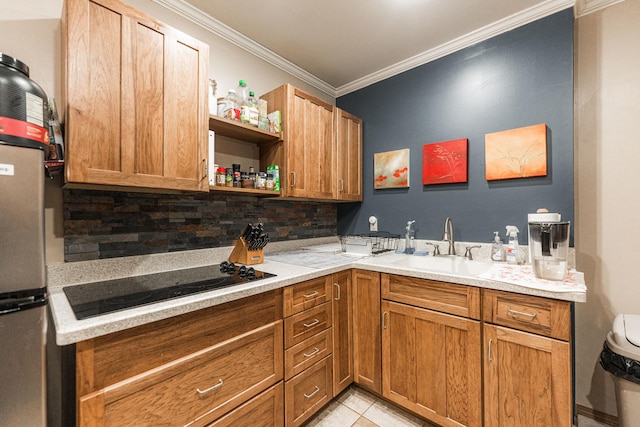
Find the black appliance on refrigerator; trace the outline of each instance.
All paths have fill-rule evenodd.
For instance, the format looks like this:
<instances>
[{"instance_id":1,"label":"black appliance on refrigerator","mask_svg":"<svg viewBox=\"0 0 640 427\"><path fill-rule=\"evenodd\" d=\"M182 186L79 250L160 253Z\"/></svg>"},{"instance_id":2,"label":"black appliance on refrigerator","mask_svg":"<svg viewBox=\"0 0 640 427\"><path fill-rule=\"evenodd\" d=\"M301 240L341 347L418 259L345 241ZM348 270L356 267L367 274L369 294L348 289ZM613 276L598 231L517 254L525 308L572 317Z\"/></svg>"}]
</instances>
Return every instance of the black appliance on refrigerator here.
<instances>
[{"instance_id":1,"label":"black appliance on refrigerator","mask_svg":"<svg viewBox=\"0 0 640 427\"><path fill-rule=\"evenodd\" d=\"M47 305L44 235L44 162L49 142L49 114L47 97L39 86L29 79L29 69L25 64L10 56L0 53L0 420L0 426L46 427L46 351Z\"/></svg>"}]
</instances>

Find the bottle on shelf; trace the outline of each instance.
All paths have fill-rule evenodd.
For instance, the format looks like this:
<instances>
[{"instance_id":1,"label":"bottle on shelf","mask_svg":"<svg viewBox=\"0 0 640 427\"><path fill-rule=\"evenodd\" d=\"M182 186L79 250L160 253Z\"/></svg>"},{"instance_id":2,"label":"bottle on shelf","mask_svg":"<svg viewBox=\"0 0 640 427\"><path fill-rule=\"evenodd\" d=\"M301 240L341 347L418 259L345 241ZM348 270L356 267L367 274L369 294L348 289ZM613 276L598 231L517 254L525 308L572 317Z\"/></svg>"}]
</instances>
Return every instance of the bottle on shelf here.
<instances>
[{"instance_id":1,"label":"bottle on shelf","mask_svg":"<svg viewBox=\"0 0 640 427\"><path fill-rule=\"evenodd\" d=\"M247 101L249 117L249 123L251 126L258 127L259 119L259 113L257 99L255 98L254 91L249 91L249 96Z\"/></svg>"},{"instance_id":2,"label":"bottle on shelf","mask_svg":"<svg viewBox=\"0 0 640 427\"><path fill-rule=\"evenodd\" d=\"M216 81L212 79L209 79L208 84L208 97L209 115L217 115L217 94L216 96L217 85Z\"/></svg>"},{"instance_id":3,"label":"bottle on shelf","mask_svg":"<svg viewBox=\"0 0 640 427\"><path fill-rule=\"evenodd\" d=\"M217 104L218 116L229 119L236 120L240 120L240 112L237 101L236 91L232 89L229 89L228 94L224 97L219 99Z\"/></svg>"},{"instance_id":4,"label":"bottle on shelf","mask_svg":"<svg viewBox=\"0 0 640 427\"><path fill-rule=\"evenodd\" d=\"M249 93L249 89L245 80L240 80L238 86L236 90L236 94L240 111L240 120L242 123L249 124L250 120L249 103L248 105Z\"/></svg>"}]
</instances>

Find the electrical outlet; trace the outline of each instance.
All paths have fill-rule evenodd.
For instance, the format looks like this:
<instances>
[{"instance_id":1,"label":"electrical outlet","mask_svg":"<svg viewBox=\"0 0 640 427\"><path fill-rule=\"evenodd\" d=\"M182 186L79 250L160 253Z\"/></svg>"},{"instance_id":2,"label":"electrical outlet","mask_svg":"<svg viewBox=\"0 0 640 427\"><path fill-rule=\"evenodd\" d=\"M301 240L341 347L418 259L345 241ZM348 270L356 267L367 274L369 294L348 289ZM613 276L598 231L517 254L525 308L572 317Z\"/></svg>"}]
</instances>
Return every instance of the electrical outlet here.
<instances>
[{"instance_id":1,"label":"electrical outlet","mask_svg":"<svg viewBox=\"0 0 640 427\"><path fill-rule=\"evenodd\" d=\"M377 218L374 216L370 216L369 219L369 228L371 232L376 232L378 231L378 227Z\"/></svg>"}]
</instances>

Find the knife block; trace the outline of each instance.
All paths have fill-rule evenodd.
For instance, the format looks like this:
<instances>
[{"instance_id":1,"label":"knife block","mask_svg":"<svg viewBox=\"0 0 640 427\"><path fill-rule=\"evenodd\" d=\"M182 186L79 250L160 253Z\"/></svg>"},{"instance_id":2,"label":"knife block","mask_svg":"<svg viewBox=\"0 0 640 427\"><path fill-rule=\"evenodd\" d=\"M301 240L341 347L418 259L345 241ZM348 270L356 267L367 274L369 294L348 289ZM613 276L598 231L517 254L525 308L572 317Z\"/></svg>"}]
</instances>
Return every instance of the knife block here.
<instances>
[{"instance_id":1,"label":"knife block","mask_svg":"<svg viewBox=\"0 0 640 427\"><path fill-rule=\"evenodd\" d=\"M248 265L259 264L264 262L264 249L252 250L248 250L248 245L242 237L236 242L236 243L229 257L229 262L239 263Z\"/></svg>"}]
</instances>

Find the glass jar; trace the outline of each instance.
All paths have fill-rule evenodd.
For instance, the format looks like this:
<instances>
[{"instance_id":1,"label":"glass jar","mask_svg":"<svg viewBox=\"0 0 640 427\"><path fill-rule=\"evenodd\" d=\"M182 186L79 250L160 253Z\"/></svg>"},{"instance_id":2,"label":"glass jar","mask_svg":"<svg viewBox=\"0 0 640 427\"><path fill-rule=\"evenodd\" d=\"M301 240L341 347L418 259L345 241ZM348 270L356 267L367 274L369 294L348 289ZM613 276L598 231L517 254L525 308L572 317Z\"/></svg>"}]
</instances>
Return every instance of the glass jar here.
<instances>
[{"instance_id":1,"label":"glass jar","mask_svg":"<svg viewBox=\"0 0 640 427\"><path fill-rule=\"evenodd\" d=\"M268 190L273 191L274 189L274 178L272 174L268 173L266 176L266 178L265 189Z\"/></svg>"},{"instance_id":2,"label":"glass jar","mask_svg":"<svg viewBox=\"0 0 640 427\"><path fill-rule=\"evenodd\" d=\"M225 168L218 168L216 174L216 185L219 186L225 186L226 184L226 172Z\"/></svg>"},{"instance_id":3,"label":"glass jar","mask_svg":"<svg viewBox=\"0 0 640 427\"><path fill-rule=\"evenodd\" d=\"M260 189L262 190L266 189L266 173L264 172L258 172L256 176L256 189Z\"/></svg>"},{"instance_id":4,"label":"glass jar","mask_svg":"<svg viewBox=\"0 0 640 427\"><path fill-rule=\"evenodd\" d=\"M225 186L228 187L233 187L233 169L231 168L226 168L225 181Z\"/></svg>"}]
</instances>

